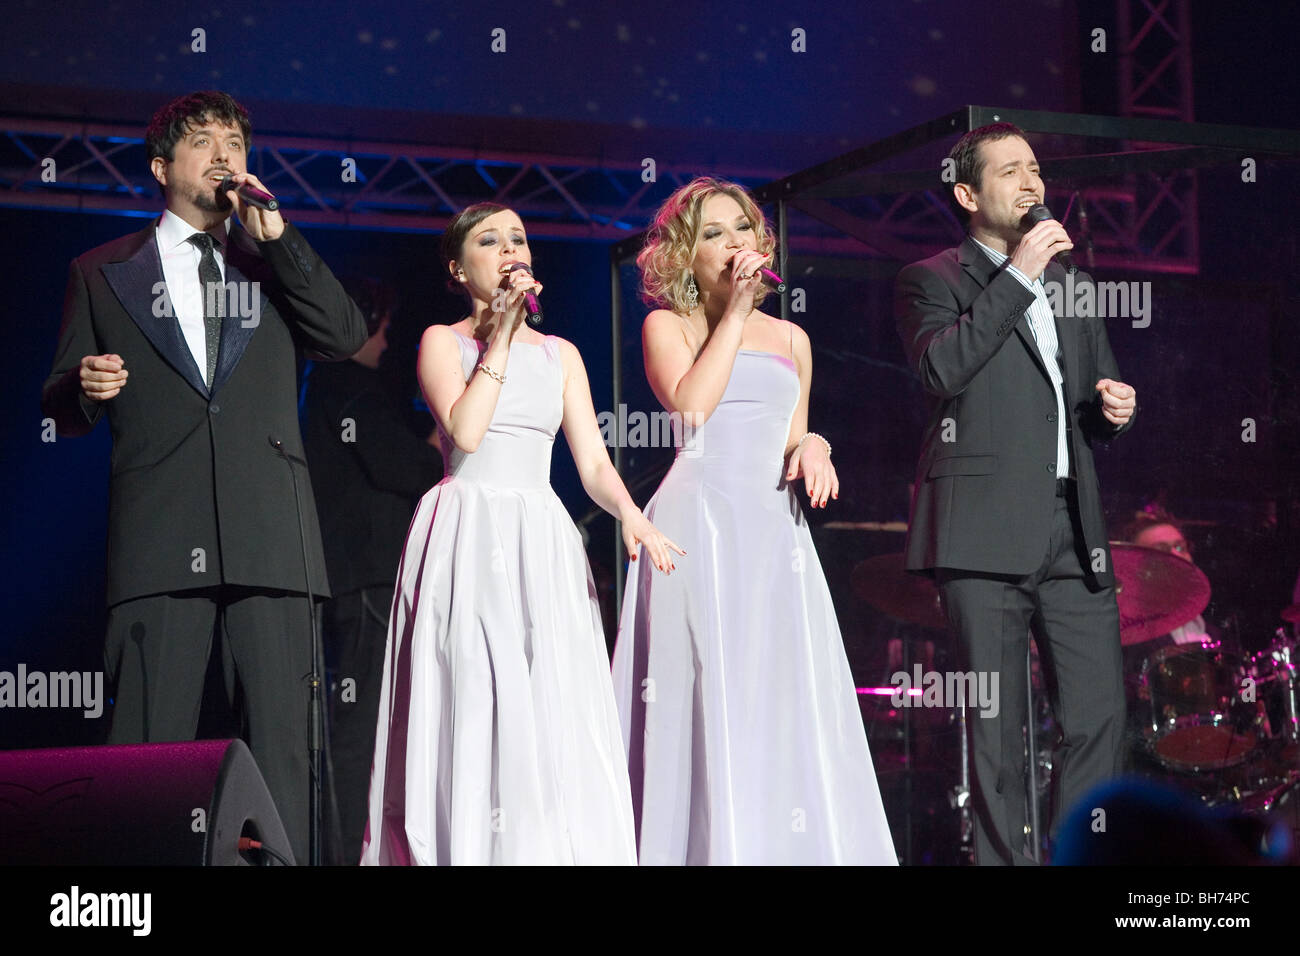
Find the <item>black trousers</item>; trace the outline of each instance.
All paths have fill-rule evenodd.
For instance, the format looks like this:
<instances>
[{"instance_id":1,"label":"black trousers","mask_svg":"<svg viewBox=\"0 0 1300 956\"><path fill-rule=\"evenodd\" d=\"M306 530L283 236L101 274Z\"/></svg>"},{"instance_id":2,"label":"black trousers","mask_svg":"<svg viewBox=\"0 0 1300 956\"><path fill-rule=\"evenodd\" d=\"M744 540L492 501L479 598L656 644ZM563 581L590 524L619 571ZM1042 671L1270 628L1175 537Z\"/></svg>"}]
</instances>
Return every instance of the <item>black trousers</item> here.
<instances>
[{"instance_id":1,"label":"black trousers","mask_svg":"<svg viewBox=\"0 0 1300 956\"><path fill-rule=\"evenodd\" d=\"M308 718L311 645L306 595L246 588L223 587L144 597L123 602L109 608L105 660L109 680L117 682L109 744L122 744L193 740L198 728L205 676L215 637L219 642L227 691L240 704L249 747L266 782L300 865L309 862L308 810L309 806Z\"/></svg>"},{"instance_id":2,"label":"black trousers","mask_svg":"<svg viewBox=\"0 0 1300 956\"><path fill-rule=\"evenodd\" d=\"M330 861L350 865L359 863L367 814L370 777L376 733L393 586L385 585L365 588L339 595L324 605L322 637L332 678L329 740L333 786L338 810L341 846L331 848Z\"/></svg>"},{"instance_id":3,"label":"black trousers","mask_svg":"<svg viewBox=\"0 0 1300 956\"><path fill-rule=\"evenodd\" d=\"M1000 696L996 716L986 716L968 703L967 724L971 745L973 803L977 862L982 865L1033 864L1026 838L1026 763L1023 731L1028 709L1025 666L1031 630L1038 649L1053 712L1062 734L1054 753L1050 819L1059 820L1090 788L1122 771L1125 711L1118 608L1113 587L1096 589L1085 575L1077 507L1072 490L1057 500L1052 532L1039 569L1022 578L951 569L935 569L952 633L956 636L965 668L980 673L997 673Z\"/></svg>"}]
</instances>

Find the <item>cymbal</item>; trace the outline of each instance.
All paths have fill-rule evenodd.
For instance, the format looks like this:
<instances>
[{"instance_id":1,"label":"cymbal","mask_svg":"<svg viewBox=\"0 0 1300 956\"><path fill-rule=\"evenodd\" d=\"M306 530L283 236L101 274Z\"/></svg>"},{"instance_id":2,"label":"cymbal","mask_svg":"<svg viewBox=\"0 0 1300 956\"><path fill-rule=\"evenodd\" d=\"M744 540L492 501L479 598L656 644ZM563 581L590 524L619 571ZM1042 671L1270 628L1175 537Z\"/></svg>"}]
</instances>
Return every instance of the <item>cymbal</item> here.
<instances>
[{"instance_id":1,"label":"cymbal","mask_svg":"<svg viewBox=\"0 0 1300 956\"><path fill-rule=\"evenodd\" d=\"M855 592L869 604L898 620L938 629L947 629L947 619L941 605L938 587L931 578L908 573L904 568L905 556L902 552L875 556L856 564L851 575L851 584Z\"/></svg>"},{"instance_id":2,"label":"cymbal","mask_svg":"<svg viewBox=\"0 0 1300 956\"><path fill-rule=\"evenodd\" d=\"M1126 646L1141 643L1160 636L1194 619L1209 603L1211 592L1209 581L1201 570L1188 561L1168 552L1127 543L1112 542L1111 547L1121 624L1121 643Z\"/></svg>"}]
</instances>

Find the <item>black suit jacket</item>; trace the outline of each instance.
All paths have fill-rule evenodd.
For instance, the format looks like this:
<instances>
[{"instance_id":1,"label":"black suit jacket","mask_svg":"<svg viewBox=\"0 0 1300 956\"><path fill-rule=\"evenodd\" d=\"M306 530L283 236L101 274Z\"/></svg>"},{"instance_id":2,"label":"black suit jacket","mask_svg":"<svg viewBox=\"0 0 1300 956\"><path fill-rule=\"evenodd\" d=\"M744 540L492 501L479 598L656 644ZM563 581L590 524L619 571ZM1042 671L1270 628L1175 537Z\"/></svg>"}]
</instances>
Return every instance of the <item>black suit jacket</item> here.
<instances>
[{"instance_id":1,"label":"black suit jacket","mask_svg":"<svg viewBox=\"0 0 1300 956\"><path fill-rule=\"evenodd\" d=\"M969 236L960 246L904 268L896 278L895 319L908 359L931 400L915 482L906 549L906 568L928 572L937 567L1016 575L1030 574L1040 566L1047 552L1055 500L1058 423L1056 397L1025 313L1035 297L1015 276L997 267ZM1103 377L1121 381L1102 318L1057 316L1071 464L1077 482L1080 514L1089 570L1098 585L1110 585L1114 580L1093 455L1093 443L1110 439L1133 425L1116 428L1103 418L1095 383ZM1043 279L1065 284L1065 270L1053 261ZM1082 271L1075 276L1075 285L1093 281Z\"/></svg>"},{"instance_id":2,"label":"black suit jacket","mask_svg":"<svg viewBox=\"0 0 1300 956\"><path fill-rule=\"evenodd\" d=\"M276 437L291 457L303 518L313 593L329 594L314 502L297 421L296 351L301 347L333 361L357 352L368 336L363 316L292 223L276 241L255 242L241 227L231 227L225 253L226 283L259 283L260 317L232 315L225 318L213 388L207 387L175 319L158 306L158 292L166 288L155 236L156 222L144 230L96 248L71 262L58 346L42 398L43 413L54 419L59 435L84 435L106 414L113 436L108 531L107 593L110 606L129 598L227 584L304 592L306 587L292 467L271 447ZM130 375L119 394L103 404L85 400L79 385L79 363L84 355L120 354Z\"/></svg>"}]
</instances>

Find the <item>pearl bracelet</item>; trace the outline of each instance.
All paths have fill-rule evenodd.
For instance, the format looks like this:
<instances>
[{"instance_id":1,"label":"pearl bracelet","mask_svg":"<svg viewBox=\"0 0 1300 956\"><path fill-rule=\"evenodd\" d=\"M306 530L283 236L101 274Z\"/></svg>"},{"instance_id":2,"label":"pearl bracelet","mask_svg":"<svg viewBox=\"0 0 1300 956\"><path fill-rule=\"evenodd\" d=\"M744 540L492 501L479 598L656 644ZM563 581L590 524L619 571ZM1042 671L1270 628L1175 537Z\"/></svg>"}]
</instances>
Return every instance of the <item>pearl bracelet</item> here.
<instances>
[{"instance_id":1,"label":"pearl bracelet","mask_svg":"<svg viewBox=\"0 0 1300 956\"><path fill-rule=\"evenodd\" d=\"M502 385L506 384L504 375L500 374L484 363L480 362L476 367L477 370L481 370Z\"/></svg>"},{"instance_id":2,"label":"pearl bracelet","mask_svg":"<svg viewBox=\"0 0 1300 956\"><path fill-rule=\"evenodd\" d=\"M831 454L831 445L825 437L817 433L811 432L807 432L799 441L796 447L797 450L809 437L817 438L825 445L828 458Z\"/></svg>"}]
</instances>

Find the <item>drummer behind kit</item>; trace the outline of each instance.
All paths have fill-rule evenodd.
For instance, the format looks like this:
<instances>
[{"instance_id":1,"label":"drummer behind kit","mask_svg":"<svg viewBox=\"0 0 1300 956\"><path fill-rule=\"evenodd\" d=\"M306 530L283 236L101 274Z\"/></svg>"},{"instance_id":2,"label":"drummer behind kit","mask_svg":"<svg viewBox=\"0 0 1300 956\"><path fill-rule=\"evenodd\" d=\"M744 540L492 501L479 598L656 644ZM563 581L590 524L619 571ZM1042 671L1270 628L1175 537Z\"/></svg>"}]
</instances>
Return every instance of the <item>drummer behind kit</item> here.
<instances>
[{"instance_id":1,"label":"drummer behind kit","mask_svg":"<svg viewBox=\"0 0 1300 956\"><path fill-rule=\"evenodd\" d=\"M1251 655L1224 639L1215 639L1201 616L1211 600L1210 581L1192 561L1191 550L1177 525L1171 520L1142 522L1130 542L1111 542L1128 691L1130 770L1171 783L1225 814L1253 821L1251 848L1270 860L1300 863L1300 658L1300 603L1282 611L1283 623L1267 648ZM896 620L938 630L947 628L938 590L930 579L905 574L902 554L877 556L859 564L851 576L858 596ZM1029 748L1039 775L1029 802L1032 819L1037 801L1046 791L1056 733L1033 663L1031 641ZM968 753L963 746L949 801L962 818L960 859L970 860ZM953 713L952 722L964 726L964 714ZM885 688L865 688L868 694Z\"/></svg>"},{"instance_id":2,"label":"drummer behind kit","mask_svg":"<svg viewBox=\"0 0 1300 956\"><path fill-rule=\"evenodd\" d=\"M1297 640L1281 626L1268 647L1252 655L1224 637L1211 637L1200 614L1209 603L1209 582L1194 564L1191 549L1177 522L1166 517L1141 520L1127 534L1134 544L1113 547L1112 554L1128 553L1128 574L1120 572L1121 635L1127 662L1141 661L1128 679L1133 768L1150 776L1163 776L1198 794L1207 805L1268 818L1283 825L1266 849L1300 862L1300 712L1297 707ZM1125 583L1131 607L1167 612L1157 623L1135 619L1125 628ZM1179 626L1166 629L1166 622L1194 608L1196 613ZM1282 611L1283 621L1294 626L1300 616L1294 607ZM1288 846L1280 849L1275 843L1284 836Z\"/></svg>"}]
</instances>

